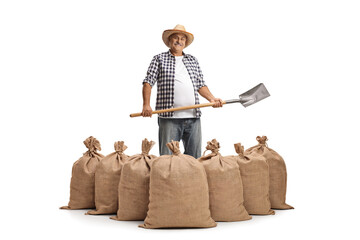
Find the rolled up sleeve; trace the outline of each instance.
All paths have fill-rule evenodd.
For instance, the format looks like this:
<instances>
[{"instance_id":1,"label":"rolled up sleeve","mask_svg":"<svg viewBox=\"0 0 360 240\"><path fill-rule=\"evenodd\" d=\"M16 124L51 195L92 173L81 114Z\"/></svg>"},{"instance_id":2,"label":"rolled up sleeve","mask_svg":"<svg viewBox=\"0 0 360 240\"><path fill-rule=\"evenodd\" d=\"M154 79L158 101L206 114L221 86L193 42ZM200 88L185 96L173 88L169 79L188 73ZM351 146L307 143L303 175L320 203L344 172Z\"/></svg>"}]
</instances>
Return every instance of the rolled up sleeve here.
<instances>
[{"instance_id":1,"label":"rolled up sleeve","mask_svg":"<svg viewBox=\"0 0 360 240\"><path fill-rule=\"evenodd\" d=\"M150 84L151 88L155 84L158 78L159 72L159 62L157 56L155 56L152 60L148 69L147 74L144 80L143 79L143 84L146 83Z\"/></svg>"}]
</instances>

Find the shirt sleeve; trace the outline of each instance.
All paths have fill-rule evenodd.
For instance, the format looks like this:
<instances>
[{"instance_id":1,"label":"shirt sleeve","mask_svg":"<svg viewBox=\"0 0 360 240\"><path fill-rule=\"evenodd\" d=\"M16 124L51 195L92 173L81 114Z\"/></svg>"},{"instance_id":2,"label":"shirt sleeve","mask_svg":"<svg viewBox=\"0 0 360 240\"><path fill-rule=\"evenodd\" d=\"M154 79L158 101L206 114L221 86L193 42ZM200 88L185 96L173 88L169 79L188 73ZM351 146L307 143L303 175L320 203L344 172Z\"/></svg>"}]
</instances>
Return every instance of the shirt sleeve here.
<instances>
[{"instance_id":1,"label":"shirt sleeve","mask_svg":"<svg viewBox=\"0 0 360 240\"><path fill-rule=\"evenodd\" d=\"M199 64L196 58L194 56L195 60L198 73L198 75L196 87L196 91L197 91L202 87L206 86L206 84L204 80L203 79L203 74Z\"/></svg>"},{"instance_id":2,"label":"shirt sleeve","mask_svg":"<svg viewBox=\"0 0 360 240\"><path fill-rule=\"evenodd\" d=\"M152 88L154 84L155 84L158 78L159 72L159 62L157 56L155 56L152 60L148 69L147 74L144 80L143 79L143 83L149 83Z\"/></svg>"}]
</instances>

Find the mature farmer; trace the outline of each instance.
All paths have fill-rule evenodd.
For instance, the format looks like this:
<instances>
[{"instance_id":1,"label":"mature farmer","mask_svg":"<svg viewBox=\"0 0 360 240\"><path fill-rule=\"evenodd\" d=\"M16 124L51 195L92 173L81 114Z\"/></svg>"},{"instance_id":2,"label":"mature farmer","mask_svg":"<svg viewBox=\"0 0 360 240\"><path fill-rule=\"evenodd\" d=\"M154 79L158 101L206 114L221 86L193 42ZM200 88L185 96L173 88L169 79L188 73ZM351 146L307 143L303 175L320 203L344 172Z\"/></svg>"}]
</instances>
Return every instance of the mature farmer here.
<instances>
[{"instance_id":1,"label":"mature farmer","mask_svg":"<svg viewBox=\"0 0 360 240\"><path fill-rule=\"evenodd\" d=\"M157 81L157 89L156 110L199 104L199 98L198 93L209 101L215 103L213 107L222 107L222 100L213 96L206 85L203 79L203 75L198 62L194 56L184 53L183 49L188 46L194 41L194 35L186 31L183 25L178 25L173 29L163 31L162 40L170 50L154 56L148 69L147 74L143 82L143 104L142 117L152 117L152 109L150 105L150 101L151 89ZM178 141L182 140L185 149L184 154L191 155L196 158L201 157L201 126L200 119L201 113L199 109L184 110L159 114L158 120L159 130L159 145L160 155L172 154L165 144L173 140Z\"/></svg>"}]
</instances>

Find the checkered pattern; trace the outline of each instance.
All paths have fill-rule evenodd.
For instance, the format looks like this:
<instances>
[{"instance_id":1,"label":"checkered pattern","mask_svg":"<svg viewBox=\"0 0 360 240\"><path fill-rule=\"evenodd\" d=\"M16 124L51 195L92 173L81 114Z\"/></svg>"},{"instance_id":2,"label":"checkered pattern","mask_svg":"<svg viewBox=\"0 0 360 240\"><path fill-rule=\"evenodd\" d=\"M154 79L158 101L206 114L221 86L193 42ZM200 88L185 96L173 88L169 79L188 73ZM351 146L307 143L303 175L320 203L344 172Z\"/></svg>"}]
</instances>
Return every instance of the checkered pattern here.
<instances>
[{"instance_id":1,"label":"checkered pattern","mask_svg":"<svg viewBox=\"0 0 360 240\"><path fill-rule=\"evenodd\" d=\"M173 108L174 104L174 89L175 67L175 58L169 51L157 55L153 58L147 71L147 75L143 81L143 83L149 83L152 87L157 81L157 91L156 110L166 109L169 108ZM203 75L198 62L196 58L188 54L183 53L183 61L186 68L187 69L193 84L195 97L195 104L199 104L199 100L198 91L201 87L206 86L203 79ZM175 114L173 112L172 112L158 114L162 117L171 117ZM201 115L200 109L196 109L196 116L198 119Z\"/></svg>"}]
</instances>

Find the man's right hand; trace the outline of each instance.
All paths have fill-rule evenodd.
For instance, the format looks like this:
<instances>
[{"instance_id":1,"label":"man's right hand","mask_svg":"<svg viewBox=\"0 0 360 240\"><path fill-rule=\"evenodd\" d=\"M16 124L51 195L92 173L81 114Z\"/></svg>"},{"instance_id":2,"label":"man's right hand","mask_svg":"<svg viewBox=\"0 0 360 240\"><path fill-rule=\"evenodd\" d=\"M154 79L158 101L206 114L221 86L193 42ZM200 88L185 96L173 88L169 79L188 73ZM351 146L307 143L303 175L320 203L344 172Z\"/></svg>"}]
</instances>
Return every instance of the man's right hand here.
<instances>
[{"instance_id":1,"label":"man's right hand","mask_svg":"<svg viewBox=\"0 0 360 240\"><path fill-rule=\"evenodd\" d=\"M141 115L144 117L151 117L152 115L152 109L150 105L144 105L143 108Z\"/></svg>"}]
</instances>

